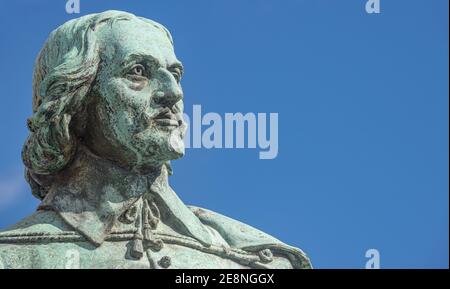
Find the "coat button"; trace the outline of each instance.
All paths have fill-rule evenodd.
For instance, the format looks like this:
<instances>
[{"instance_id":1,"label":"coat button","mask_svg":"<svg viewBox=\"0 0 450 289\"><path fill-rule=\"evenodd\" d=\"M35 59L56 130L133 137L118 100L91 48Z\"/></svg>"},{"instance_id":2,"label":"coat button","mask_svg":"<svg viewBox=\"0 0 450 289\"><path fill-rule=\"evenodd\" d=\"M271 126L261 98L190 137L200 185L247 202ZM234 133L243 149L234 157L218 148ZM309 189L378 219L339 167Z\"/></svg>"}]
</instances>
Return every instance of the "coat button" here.
<instances>
[{"instance_id":1,"label":"coat button","mask_svg":"<svg viewBox=\"0 0 450 289\"><path fill-rule=\"evenodd\" d=\"M159 265L163 268L167 268L171 266L171 258L169 256L165 256L163 257L158 261L158 265Z\"/></svg>"},{"instance_id":2,"label":"coat button","mask_svg":"<svg viewBox=\"0 0 450 289\"><path fill-rule=\"evenodd\" d=\"M268 263L273 261L273 254L271 250L269 249L264 249L260 251L259 250L258 254L262 263Z\"/></svg>"}]
</instances>

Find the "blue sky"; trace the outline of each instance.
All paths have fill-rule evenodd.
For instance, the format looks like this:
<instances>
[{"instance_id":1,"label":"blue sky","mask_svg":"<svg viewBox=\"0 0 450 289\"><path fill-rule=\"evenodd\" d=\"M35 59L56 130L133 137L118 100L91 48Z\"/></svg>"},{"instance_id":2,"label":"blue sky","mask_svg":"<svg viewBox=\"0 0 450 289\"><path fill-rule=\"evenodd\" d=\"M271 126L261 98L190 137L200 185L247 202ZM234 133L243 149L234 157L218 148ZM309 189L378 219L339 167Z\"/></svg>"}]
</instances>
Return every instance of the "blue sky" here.
<instances>
[{"instance_id":1,"label":"blue sky","mask_svg":"<svg viewBox=\"0 0 450 289\"><path fill-rule=\"evenodd\" d=\"M382 268L447 268L449 263L448 110L448 0L381 0L381 15L367 14L364 8L365 0L328 1L324 0L170 1L97 1L81 0L81 15L112 9L123 10L158 21L168 28L174 37L177 55L183 61L186 71L182 82L185 94L186 111L191 114L192 104L201 104L204 112L279 113L279 154L274 160L260 160L255 149L189 149L185 158L173 163L175 175L171 179L172 186L186 203L209 208L254 226L306 251L316 268L365 268L365 251L373 247L379 251ZM2 101L0 110L0 229L33 212L37 204L22 176L21 147L27 135L26 119L31 114L31 78L34 59L50 31L66 21L79 15L65 13L65 0L0 1L0 92Z\"/></svg>"}]
</instances>

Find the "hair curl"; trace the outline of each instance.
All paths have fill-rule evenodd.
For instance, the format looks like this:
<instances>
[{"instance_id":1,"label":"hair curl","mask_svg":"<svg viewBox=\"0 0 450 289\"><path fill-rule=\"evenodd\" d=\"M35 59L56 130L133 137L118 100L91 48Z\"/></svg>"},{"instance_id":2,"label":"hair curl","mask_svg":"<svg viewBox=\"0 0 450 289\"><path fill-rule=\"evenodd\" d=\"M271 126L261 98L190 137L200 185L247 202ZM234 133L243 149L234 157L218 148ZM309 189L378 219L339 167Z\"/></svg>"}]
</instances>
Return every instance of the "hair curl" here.
<instances>
[{"instance_id":1,"label":"hair curl","mask_svg":"<svg viewBox=\"0 0 450 289\"><path fill-rule=\"evenodd\" d=\"M74 157L78 143L73 133L73 119L84 119L76 116L85 113L86 98L95 80L100 61L100 51L95 32L97 27L102 24L112 24L120 20L133 20L138 19L163 30L173 45L170 33L161 25L153 21L120 11L106 11L102 13L88 15L66 22L51 33L36 59L33 76L33 115L28 119L27 123L30 133L23 147L22 158L25 165L25 177L31 188L33 195L39 199L43 199L47 195L48 187L38 180L53 175L64 169Z\"/></svg>"}]
</instances>

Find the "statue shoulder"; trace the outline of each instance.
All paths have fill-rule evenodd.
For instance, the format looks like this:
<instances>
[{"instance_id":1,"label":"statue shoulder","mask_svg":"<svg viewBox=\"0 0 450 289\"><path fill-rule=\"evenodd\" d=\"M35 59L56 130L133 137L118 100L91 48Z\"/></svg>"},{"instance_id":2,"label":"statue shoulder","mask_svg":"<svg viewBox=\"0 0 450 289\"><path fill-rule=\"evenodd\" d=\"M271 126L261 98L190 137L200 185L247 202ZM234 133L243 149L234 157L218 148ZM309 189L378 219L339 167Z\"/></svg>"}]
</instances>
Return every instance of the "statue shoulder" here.
<instances>
[{"instance_id":1,"label":"statue shoulder","mask_svg":"<svg viewBox=\"0 0 450 289\"><path fill-rule=\"evenodd\" d=\"M0 230L0 268L32 268L38 260L39 252L39 245L46 244L74 233L63 221L56 212L49 211L38 211L23 219L17 223L3 230Z\"/></svg>"},{"instance_id":2,"label":"statue shoulder","mask_svg":"<svg viewBox=\"0 0 450 289\"><path fill-rule=\"evenodd\" d=\"M230 247L243 250L250 252L258 252L261 254L268 254L272 259L283 258L289 260L293 268L312 268L311 262L304 252L301 249L287 245L274 237L255 228L241 222L209 210L193 206L188 206L191 210L200 220L204 224L215 229L230 246Z\"/></svg>"},{"instance_id":3,"label":"statue shoulder","mask_svg":"<svg viewBox=\"0 0 450 289\"><path fill-rule=\"evenodd\" d=\"M37 211L29 216L23 219L17 223L3 230L0 230L0 243L6 243L6 240L11 237L17 237L19 242L20 237L35 236L56 235L65 234L73 231L62 219L56 212L52 211Z\"/></svg>"}]
</instances>

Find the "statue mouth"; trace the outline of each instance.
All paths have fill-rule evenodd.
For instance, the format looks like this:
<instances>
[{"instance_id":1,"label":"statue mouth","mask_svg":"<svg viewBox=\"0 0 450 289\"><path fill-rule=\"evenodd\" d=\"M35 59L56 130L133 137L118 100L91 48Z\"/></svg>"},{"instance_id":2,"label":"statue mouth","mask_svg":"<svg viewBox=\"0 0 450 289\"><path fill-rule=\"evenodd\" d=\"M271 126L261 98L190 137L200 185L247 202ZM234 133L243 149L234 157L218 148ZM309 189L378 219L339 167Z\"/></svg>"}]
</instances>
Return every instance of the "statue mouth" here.
<instances>
[{"instance_id":1,"label":"statue mouth","mask_svg":"<svg viewBox=\"0 0 450 289\"><path fill-rule=\"evenodd\" d=\"M171 110L170 108L164 107L158 114L152 118L154 123L160 126L167 127L178 127L182 125L182 119L180 114L174 114Z\"/></svg>"}]
</instances>

